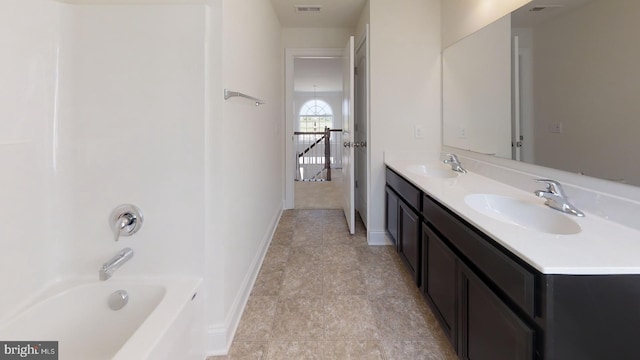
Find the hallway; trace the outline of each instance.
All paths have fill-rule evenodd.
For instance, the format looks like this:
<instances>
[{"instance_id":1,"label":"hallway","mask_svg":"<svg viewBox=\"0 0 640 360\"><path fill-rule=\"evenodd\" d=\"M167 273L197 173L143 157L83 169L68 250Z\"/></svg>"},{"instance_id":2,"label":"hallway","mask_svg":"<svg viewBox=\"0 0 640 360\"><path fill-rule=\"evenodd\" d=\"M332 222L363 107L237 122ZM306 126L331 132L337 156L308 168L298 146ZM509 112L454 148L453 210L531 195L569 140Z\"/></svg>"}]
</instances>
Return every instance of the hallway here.
<instances>
[{"instance_id":1,"label":"hallway","mask_svg":"<svg viewBox=\"0 0 640 360\"><path fill-rule=\"evenodd\" d=\"M332 181L312 182L298 181L294 182L295 190L295 209L342 209L343 175L341 169L332 169Z\"/></svg>"},{"instance_id":2,"label":"hallway","mask_svg":"<svg viewBox=\"0 0 640 360\"><path fill-rule=\"evenodd\" d=\"M421 359L456 359L454 352L393 248L388 246L367 246L364 228L360 222L354 236L349 235L342 210L287 210L282 216L242 317L229 356L212 357L208 360L235 359Z\"/></svg>"}]
</instances>

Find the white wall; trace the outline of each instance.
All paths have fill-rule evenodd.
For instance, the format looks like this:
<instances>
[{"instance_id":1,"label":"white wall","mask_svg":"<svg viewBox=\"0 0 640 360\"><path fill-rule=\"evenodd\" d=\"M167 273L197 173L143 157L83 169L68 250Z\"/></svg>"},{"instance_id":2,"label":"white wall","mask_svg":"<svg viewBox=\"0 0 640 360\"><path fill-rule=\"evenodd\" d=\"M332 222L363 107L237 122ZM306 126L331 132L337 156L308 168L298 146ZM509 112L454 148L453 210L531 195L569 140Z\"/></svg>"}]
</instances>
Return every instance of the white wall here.
<instances>
[{"instance_id":1,"label":"white wall","mask_svg":"<svg viewBox=\"0 0 640 360\"><path fill-rule=\"evenodd\" d=\"M370 171L371 190L369 222L370 242L377 243L383 241L385 230L384 212L385 208L384 197L385 176L383 158L384 151L439 152L441 145L441 110L440 0L404 0L398 1L370 0L371 104L371 116L369 149L371 158ZM424 138L419 139L414 137L414 125L423 126Z\"/></svg>"},{"instance_id":2,"label":"white wall","mask_svg":"<svg viewBox=\"0 0 640 360\"><path fill-rule=\"evenodd\" d=\"M283 48L344 48L348 40L349 36L353 35L353 29L349 28L282 28L282 44Z\"/></svg>"},{"instance_id":3,"label":"white wall","mask_svg":"<svg viewBox=\"0 0 640 360\"><path fill-rule=\"evenodd\" d=\"M462 40L443 50L442 60L443 94L443 143L446 145L507 158L511 158L511 34L511 25L510 16L505 16ZM469 59L473 59L473 66L469 66Z\"/></svg>"},{"instance_id":4,"label":"white wall","mask_svg":"<svg viewBox=\"0 0 640 360\"><path fill-rule=\"evenodd\" d=\"M370 24L370 1L368 0L365 4L360 17L358 20L355 31L356 40L356 44L364 34L366 29L366 25Z\"/></svg>"},{"instance_id":5,"label":"white wall","mask_svg":"<svg viewBox=\"0 0 640 360\"><path fill-rule=\"evenodd\" d=\"M52 191L53 165L53 148L52 137L55 114L56 73L58 30L58 5L45 0L5 0L0 3L0 105L0 167L2 171L0 178L0 279L3 289L0 299L0 318L13 309L27 297L56 279L57 256L60 252L56 239L50 232L52 225L50 214L54 212Z\"/></svg>"},{"instance_id":6,"label":"white wall","mask_svg":"<svg viewBox=\"0 0 640 360\"><path fill-rule=\"evenodd\" d=\"M509 13L530 2L532 0L442 0L442 48L448 47L456 42Z\"/></svg>"},{"instance_id":7,"label":"white wall","mask_svg":"<svg viewBox=\"0 0 640 360\"><path fill-rule=\"evenodd\" d=\"M535 135L537 164L612 180L622 180L633 185L640 185L640 172L634 164L637 153L629 144L638 144L640 103L637 98L640 91L640 77L637 70L640 51L637 42L640 1L608 1L600 0L588 4L567 15L557 17L534 28L534 94L536 114ZM550 133L549 126L554 122L562 124L562 133ZM601 21L602 17L613 20L605 22Z\"/></svg>"},{"instance_id":8,"label":"white wall","mask_svg":"<svg viewBox=\"0 0 640 360\"><path fill-rule=\"evenodd\" d=\"M222 0L222 23L220 37L221 85L212 84L211 95L222 98L223 87L265 100L266 104L256 108L253 102L240 98L232 98L219 104L221 112L212 112L209 119L210 157L210 181L208 185L209 197L214 203L211 208L210 218L212 222L211 235L208 239L207 263L208 298L215 308L209 308L208 350L210 354L224 353L228 348L262 259L280 215L283 204L284 162L283 126L283 57L280 25L269 0L254 0L250 1ZM213 48L211 61L216 62L217 51Z\"/></svg>"}]
</instances>

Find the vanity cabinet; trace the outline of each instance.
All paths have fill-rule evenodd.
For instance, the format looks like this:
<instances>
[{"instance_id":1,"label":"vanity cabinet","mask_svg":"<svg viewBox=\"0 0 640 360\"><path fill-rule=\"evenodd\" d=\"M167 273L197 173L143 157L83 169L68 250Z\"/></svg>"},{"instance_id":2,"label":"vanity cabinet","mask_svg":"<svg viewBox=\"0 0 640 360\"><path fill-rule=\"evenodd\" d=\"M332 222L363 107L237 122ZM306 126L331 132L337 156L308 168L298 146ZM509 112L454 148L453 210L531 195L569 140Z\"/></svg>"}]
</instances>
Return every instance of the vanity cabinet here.
<instances>
[{"instance_id":1,"label":"vanity cabinet","mask_svg":"<svg viewBox=\"0 0 640 360\"><path fill-rule=\"evenodd\" d=\"M422 223L422 265L422 275L421 290L435 311L442 327L445 333L454 347L454 349L457 345L457 292L458 258L453 252L435 232L425 223Z\"/></svg>"},{"instance_id":2,"label":"vanity cabinet","mask_svg":"<svg viewBox=\"0 0 640 360\"><path fill-rule=\"evenodd\" d=\"M412 273L423 295L460 358L466 360L573 360L640 359L640 348L636 345L640 322L640 274L566 275L541 273L441 203L418 189L394 171L387 169L387 224L395 224L392 230L396 230L398 251ZM607 239L614 247L616 239Z\"/></svg>"},{"instance_id":3,"label":"vanity cabinet","mask_svg":"<svg viewBox=\"0 0 640 360\"><path fill-rule=\"evenodd\" d=\"M534 360L534 342L535 330L528 325L515 314L475 273L466 266L461 263L459 274L460 293L459 308L459 327L458 354L461 359L468 360Z\"/></svg>"},{"instance_id":4,"label":"vanity cabinet","mask_svg":"<svg viewBox=\"0 0 640 360\"><path fill-rule=\"evenodd\" d=\"M386 230L393 243L397 248L398 238L398 214L399 198L395 192L390 186L386 186L386 196L385 200L386 206Z\"/></svg>"},{"instance_id":5,"label":"vanity cabinet","mask_svg":"<svg viewBox=\"0 0 640 360\"><path fill-rule=\"evenodd\" d=\"M421 191L397 174L391 170L387 169L386 177L387 181L386 192L386 204L387 212L386 216L387 232L396 242L396 249L406 264L416 284L419 284L420 278L421 246L420 239L421 219L419 212L421 201Z\"/></svg>"},{"instance_id":6,"label":"vanity cabinet","mask_svg":"<svg viewBox=\"0 0 640 360\"><path fill-rule=\"evenodd\" d=\"M403 201L399 201L399 216L398 214L399 223L398 229L399 229L397 249L399 253L407 265L416 283L419 283L420 260L420 225L421 223L419 215Z\"/></svg>"},{"instance_id":7,"label":"vanity cabinet","mask_svg":"<svg viewBox=\"0 0 640 360\"><path fill-rule=\"evenodd\" d=\"M529 323L531 319L526 315L523 320L518 313L534 314L534 273L505 254L486 240L472 228L428 196L424 194L422 215L424 219L423 232L423 293L431 306L460 358L466 360L534 360L534 342L536 331Z\"/></svg>"}]
</instances>

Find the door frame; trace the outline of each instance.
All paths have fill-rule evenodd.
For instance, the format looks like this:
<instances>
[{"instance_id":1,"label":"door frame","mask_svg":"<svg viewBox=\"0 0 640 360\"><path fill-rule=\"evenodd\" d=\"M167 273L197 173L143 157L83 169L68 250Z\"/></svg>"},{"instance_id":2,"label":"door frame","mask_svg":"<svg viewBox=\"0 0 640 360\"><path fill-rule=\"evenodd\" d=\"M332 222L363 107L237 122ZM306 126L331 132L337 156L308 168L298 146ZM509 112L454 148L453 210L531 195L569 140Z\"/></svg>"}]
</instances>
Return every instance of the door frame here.
<instances>
[{"instance_id":1,"label":"door frame","mask_svg":"<svg viewBox=\"0 0 640 360\"><path fill-rule=\"evenodd\" d=\"M294 63L296 58L342 58L343 48L285 48L285 130L284 135L285 149L284 190L283 209L293 209L295 206L295 188L293 176L295 169L295 164L293 142L294 121L297 117L294 106Z\"/></svg>"}]
</instances>

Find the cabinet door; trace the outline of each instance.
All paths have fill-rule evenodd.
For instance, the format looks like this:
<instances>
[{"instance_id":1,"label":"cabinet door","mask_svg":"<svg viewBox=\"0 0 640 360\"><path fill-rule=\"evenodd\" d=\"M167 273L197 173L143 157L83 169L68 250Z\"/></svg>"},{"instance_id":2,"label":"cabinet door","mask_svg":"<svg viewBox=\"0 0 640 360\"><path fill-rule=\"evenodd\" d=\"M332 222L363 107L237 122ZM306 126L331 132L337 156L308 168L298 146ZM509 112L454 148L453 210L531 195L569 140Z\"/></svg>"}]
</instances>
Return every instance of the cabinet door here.
<instances>
[{"instance_id":1,"label":"cabinet door","mask_svg":"<svg viewBox=\"0 0 640 360\"><path fill-rule=\"evenodd\" d=\"M533 343L534 339L534 331L514 313L477 277L465 265L460 265L461 298L459 313L460 338L459 343L461 347L459 353L461 359L470 360L528 360L534 357Z\"/></svg>"},{"instance_id":2,"label":"cabinet door","mask_svg":"<svg viewBox=\"0 0 640 360\"><path fill-rule=\"evenodd\" d=\"M400 200L399 203L399 233L398 250L407 263L416 283L419 284L420 264L420 258L421 254L420 249L420 218L404 201Z\"/></svg>"},{"instance_id":3,"label":"cabinet door","mask_svg":"<svg viewBox=\"0 0 640 360\"><path fill-rule=\"evenodd\" d=\"M441 239L424 223L422 226L423 249L422 276L423 292L427 297L435 311L446 334L455 348L457 347L456 315L457 263L457 257Z\"/></svg>"},{"instance_id":4,"label":"cabinet door","mask_svg":"<svg viewBox=\"0 0 640 360\"><path fill-rule=\"evenodd\" d=\"M399 198L391 188L387 186L386 189L386 229L393 242L397 245L398 241L398 204Z\"/></svg>"}]
</instances>

